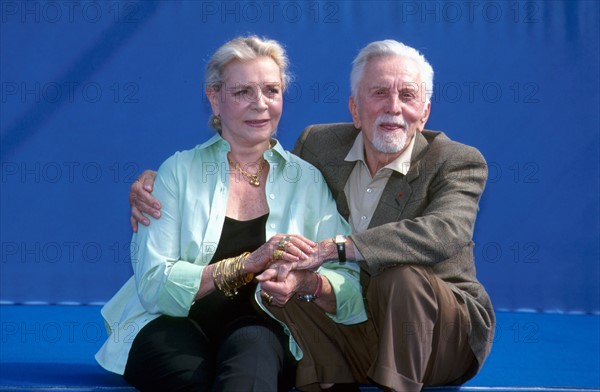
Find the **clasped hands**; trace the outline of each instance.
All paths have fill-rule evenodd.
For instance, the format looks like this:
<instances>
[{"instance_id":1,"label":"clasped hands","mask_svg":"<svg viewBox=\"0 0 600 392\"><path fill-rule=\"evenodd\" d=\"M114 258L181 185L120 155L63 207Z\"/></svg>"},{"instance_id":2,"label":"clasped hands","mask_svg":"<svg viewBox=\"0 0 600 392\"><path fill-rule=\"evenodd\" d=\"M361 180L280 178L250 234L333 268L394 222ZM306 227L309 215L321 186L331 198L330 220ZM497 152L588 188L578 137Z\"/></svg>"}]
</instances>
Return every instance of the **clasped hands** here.
<instances>
[{"instance_id":1,"label":"clasped hands","mask_svg":"<svg viewBox=\"0 0 600 392\"><path fill-rule=\"evenodd\" d=\"M284 306L296 294L312 294L315 280L313 271L317 270L325 260L335 258L335 248L330 240L326 240L316 243L300 235L294 235L276 234L250 256L247 261L247 269L256 274L255 278L261 283L262 296L269 305Z\"/></svg>"}]
</instances>

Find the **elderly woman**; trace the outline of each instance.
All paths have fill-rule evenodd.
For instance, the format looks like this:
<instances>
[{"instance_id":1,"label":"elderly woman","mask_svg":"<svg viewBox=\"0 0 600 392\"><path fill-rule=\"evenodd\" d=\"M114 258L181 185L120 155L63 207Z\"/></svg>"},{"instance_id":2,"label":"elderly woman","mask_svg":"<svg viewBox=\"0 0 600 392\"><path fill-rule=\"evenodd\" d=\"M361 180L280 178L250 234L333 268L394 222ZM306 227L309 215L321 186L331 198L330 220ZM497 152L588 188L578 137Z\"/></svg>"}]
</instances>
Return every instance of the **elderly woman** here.
<instances>
[{"instance_id":1,"label":"elderly woman","mask_svg":"<svg viewBox=\"0 0 600 392\"><path fill-rule=\"evenodd\" d=\"M131 255L134 275L105 306L102 311L110 336L95 357L107 370L123 375L126 380L140 390L249 391L277 391L291 387L294 361L301 358L303 352L284 334L285 325L273 319L262 301L280 306L289 301L312 301L337 322L354 323L366 320L355 262L340 263L333 261L316 271L294 271L270 294L262 291L256 278L274 262L301 261L316 251L325 251L315 243L350 231L347 223L340 217L326 184L316 169L283 149L274 137L282 112L282 94L288 81L286 53L278 42L250 36L235 39L220 47L208 63L206 73L206 91L213 113L210 123L218 132L214 137L190 150L176 153L161 164L152 195L162 201L162 217L133 235ZM261 279L278 280L272 270Z\"/></svg>"}]
</instances>

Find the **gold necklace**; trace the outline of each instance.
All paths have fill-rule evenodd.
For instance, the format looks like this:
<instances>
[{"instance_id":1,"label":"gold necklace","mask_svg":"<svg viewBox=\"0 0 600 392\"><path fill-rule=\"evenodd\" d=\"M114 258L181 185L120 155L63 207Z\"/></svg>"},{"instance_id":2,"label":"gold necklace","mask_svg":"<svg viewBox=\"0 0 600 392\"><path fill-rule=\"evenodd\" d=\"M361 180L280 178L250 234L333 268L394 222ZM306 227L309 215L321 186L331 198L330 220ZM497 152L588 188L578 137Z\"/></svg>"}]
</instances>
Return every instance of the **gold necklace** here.
<instances>
[{"instance_id":1,"label":"gold necklace","mask_svg":"<svg viewBox=\"0 0 600 392\"><path fill-rule=\"evenodd\" d=\"M260 179L262 175L262 172L265 166L266 161L263 158L259 166L257 173L255 174L250 173L243 169L240 164L234 161L228 157L229 164L235 167L235 169L239 171L242 175L248 179L250 184L255 187L260 187Z\"/></svg>"}]
</instances>

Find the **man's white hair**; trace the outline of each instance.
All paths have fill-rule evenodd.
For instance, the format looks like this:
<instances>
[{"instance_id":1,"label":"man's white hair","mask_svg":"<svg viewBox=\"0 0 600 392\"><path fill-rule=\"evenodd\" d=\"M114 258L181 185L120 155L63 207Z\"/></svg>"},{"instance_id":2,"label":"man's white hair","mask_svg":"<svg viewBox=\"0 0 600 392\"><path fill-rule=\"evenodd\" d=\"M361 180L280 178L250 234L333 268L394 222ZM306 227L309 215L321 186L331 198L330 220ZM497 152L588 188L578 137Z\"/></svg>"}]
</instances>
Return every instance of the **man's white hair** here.
<instances>
[{"instance_id":1,"label":"man's white hair","mask_svg":"<svg viewBox=\"0 0 600 392\"><path fill-rule=\"evenodd\" d=\"M350 78L351 86L351 93L354 99L358 101L358 89L363 76L366 65L371 59L380 57L393 56L411 60L415 62L418 68L422 85L418 88L424 88L425 105L430 102L433 91L433 80L434 72L431 66L420 52L413 48L395 40L385 40L372 42L362 49L354 60Z\"/></svg>"}]
</instances>

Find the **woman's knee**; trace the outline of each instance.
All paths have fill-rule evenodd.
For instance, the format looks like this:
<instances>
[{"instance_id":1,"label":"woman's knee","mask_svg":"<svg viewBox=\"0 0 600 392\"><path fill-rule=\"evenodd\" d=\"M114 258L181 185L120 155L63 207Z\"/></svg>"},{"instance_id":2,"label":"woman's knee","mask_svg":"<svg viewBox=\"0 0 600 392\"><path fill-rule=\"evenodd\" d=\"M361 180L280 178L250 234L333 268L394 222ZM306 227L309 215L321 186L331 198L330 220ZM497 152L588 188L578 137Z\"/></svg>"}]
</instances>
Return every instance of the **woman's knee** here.
<instances>
[{"instance_id":1,"label":"woman's knee","mask_svg":"<svg viewBox=\"0 0 600 392\"><path fill-rule=\"evenodd\" d=\"M285 349L277 335L268 328L260 326L247 326L238 329L231 333L221 346L217 356L215 390L277 391L281 376L284 369Z\"/></svg>"},{"instance_id":2,"label":"woman's knee","mask_svg":"<svg viewBox=\"0 0 600 392\"><path fill-rule=\"evenodd\" d=\"M142 329L134 340L129 356L124 374L125 380L142 391L153 390L209 390L213 369L212 363L210 359L210 349L201 331L196 328L190 321L184 318L174 318L162 316L152 322Z\"/></svg>"},{"instance_id":3,"label":"woman's knee","mask_svg":"<svg viewBox=\"0 0 600 392\"><path fill-rule=\"evenodd\" d=\"M222 357L226 358L230 357L247 358L253 361L256 360L257 355L260 354L260 358L268 359L279 362L283 360L285 350L283 346L280 338L277 334L267 327L258 325L252 325L239 328L232 332L225 340L219 349L219 353L217 357Z\"/></svg>"}]
</instances>

